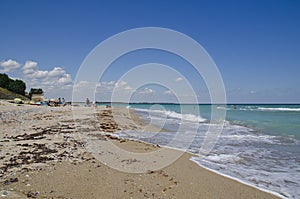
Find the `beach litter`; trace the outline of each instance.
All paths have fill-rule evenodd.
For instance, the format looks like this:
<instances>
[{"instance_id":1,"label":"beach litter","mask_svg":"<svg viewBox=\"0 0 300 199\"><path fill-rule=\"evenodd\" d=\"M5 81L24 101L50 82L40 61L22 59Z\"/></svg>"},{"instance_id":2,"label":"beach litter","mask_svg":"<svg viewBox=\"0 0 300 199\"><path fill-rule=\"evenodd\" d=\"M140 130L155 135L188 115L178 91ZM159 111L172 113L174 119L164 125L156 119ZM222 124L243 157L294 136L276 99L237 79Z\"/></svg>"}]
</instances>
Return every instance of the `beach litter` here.
<instances>
[{"instance_id":1,"label":"beach litter","mask_svg":"<svg viewBox=\"0 0 300 199\"><path fill-rule=\"evenodd\" d=\"M8 196L8 192L4 190L2 194L0 195L3 197L4 197Z\"/></svg>"}]
</instances>

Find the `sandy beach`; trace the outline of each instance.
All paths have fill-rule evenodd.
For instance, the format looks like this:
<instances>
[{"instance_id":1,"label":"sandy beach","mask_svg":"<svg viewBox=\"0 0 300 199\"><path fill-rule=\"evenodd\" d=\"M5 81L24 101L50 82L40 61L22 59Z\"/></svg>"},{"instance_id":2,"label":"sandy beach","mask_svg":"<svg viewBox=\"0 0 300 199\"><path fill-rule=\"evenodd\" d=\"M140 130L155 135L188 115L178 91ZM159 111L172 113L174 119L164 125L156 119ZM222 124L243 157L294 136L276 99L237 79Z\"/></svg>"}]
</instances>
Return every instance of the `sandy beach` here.
<instances>
[{"instance_id":1,"label":"sandy beach","mask_svg":"<svg viewBox=\"0 0 300 199\"><path fill-rule=\"evenodd\" d=\"M161 150L161 146L114 137L113 132L127 130L136 130L156 132L161 128L145 124L131 110L123 108L87 107L73 107L69 106L63 107L38 107L26 105L18 106L1 101L0 106L1 129L0 136L0 174L1 178L0 193L2 197L11 198L279 198L274 195L217 174L199 166L190 160L191 154L185 153L178 159L166 167L155 170L146 169L143 173L129 173L114 169L103 161L101 161L87 150L87 137L103 144L110 143L119 148L129 152L145 154ZM122 168L146 164L148 160L130 159L120 156L117 163ZM179 153L171 149L164 149L165 159L169 155ZM115 151L105 150L101 151L105 154L115 155ZM74 118L73 112L77 113Z\"/></svg>"}]
</instances>

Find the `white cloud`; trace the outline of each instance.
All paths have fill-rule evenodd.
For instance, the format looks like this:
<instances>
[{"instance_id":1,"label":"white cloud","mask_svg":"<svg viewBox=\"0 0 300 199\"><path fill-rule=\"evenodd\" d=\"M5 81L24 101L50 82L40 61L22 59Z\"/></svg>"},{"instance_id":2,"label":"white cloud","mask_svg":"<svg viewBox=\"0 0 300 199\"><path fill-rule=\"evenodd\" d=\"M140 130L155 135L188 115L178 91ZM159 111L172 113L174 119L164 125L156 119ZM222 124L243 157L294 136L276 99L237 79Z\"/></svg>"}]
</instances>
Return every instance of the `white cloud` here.
<instances>
[{"instance_id":1,"label":"white cloud","mask_svg":"<svg viewBox=\"0 0 300 199\"><path fill-rule=\"evenodd\" d=\"M54 67L54 69L50 71L49 71L48 75L51 77L63 76L65 73L65 71L60 67Z\"/></svg>"},{"instance_id":2,"label":"white cloud","mask_svg":"<svg viewBox=\"0 0 300 199\"><path fill-rule=\"evenodd\" d=\"M155 92L155 91L149 88L145 88L142 90L138 92L141 94L151 94Z\"/></svg>"},{"instance_id":3,"label":"white cloud","mask_svg":"<svg viewBox=\"0 0 300 199\"><path fill-rule=\"evenodd\" d=\"M88 97L89 99L93 99L95 95L97 100L104 101L110 101L112 96L114 96L114 100L119 101L126 99L126 97L130 96L133 90L132 88L127 82L123 81L115 82L117 81L102 82L98 82L80 81L74 85L74 96L75 100L80 101L84 100Z\"/></svg>"},{"instance_id":4,"label":"white cloud","mask_svg":"<svg viewBox=\"0 0 300 199\"><path fill-rule=\"evenodd\" d=\"M17 62L13 60L10 59L6 61L2 60L0 63L0 66L4 69L0 70L1 73L5 73L10 72L18 68L20 68L21 65Z\"/></svg>"},{"instance_id":5,"label":"white cloud","mask_svg":"<svg viewBox=\"0 0 300 199\"><path fill-rule=\"evenodd\" d=\"M160 89L156 89L156 87L143 87L137 90L133 89L136 88L135 81L131 79L120 81L92 82L86 81L82 81L74 85L72 78L63 67L59 66L53 67L49 69L40 69L38 62L30 60L26 61L23 66L17 62L10 59L10 60L0 62L0 69L4 69L6 71L11 71L17 68L21 68L17 71L21 79L22 79L26 82L27 90L31 88L42 88L45 92L45 97L50 98L63 97L69 100L71 100L73 93L78 98L74 101L83 101L87 98L93 100L104 101L108 100L119 101L137 100L135 101L174 101L174 95L175 91ZM173 79L173 83L182 81L184 78L177 75L167 79ZM180 91L185 91L184 89L180 89ZM132 81L132 84L127 83ZM176 84L177 86L182 84Z\"/></svg>"},{"instance_id":6,"label":"white cloud","mask_svg":"<svg viewBox=\"0 0 300 199\"><path fill-rule=\"evenodd\" d=\"M34 88L42 88L45 92L46 97L60 97L58 96L70 97L71 90L73 85L71 75L66 72L62 67L55 67L51 70L39 70L38 65L38 63L33 61L26 61L22 69L23 69L23 77L27 85L27 89Z\"/></svg>"},{"instance_id":7,"label":"white cloud","mask_svg":"<svg viewBox=\"0 0 300 199\"><path fill-rule=\"evenodd\" d=\"M171 95L174 93L170 90L168 90L163 93Z\"/></svg>"},{"instance_id":8,"label":"white cloud","mask_svg":"<svg viewBox=\"0 0 300 199\"><path fill-rule=\"evenodd\" d=\"M116 82L115 85L115 90L118 91L122 90L126 91L130 91L134 89L130 86L129 86L127 82L123 81L118 81L120 82Z\"/></svg>"},{"instance_id":9,"label":"white cloud","mask_svg":"<svg viewBox=\"0 0 300 199\"><path fill-rule=\"evenodd\" d=\"M117 82L116 81L98 82L80 81L74 85L73 101L83 101L87 98L91 99L89 100L106 101L125 102L132 101L139 102L143 101L156 102L177 102L178 100L176 97L180 96L173 90L163 90L147 87L142 87L138 90L134 90L132 85L125 81L121 81ZM187 102L190 102L191 96L186 94L181 93L180 98Z\"/></svg>"},{"instance_id":10,"label":"white cloud","mask_svg":"<svg viewBox=\"0 0 300 199\"><path fill-rule=\"evenodd\" d=\"M23 67L23 70L32 69L36 69L38 64L37 62L31 61L26 61Z\"/></svg>"},{"instance_id":11,"label":"white cloud","mask_svg":"<svg viewBox=\"0 0 300 199\"><path fill-rule=\"evenodd\" d=\"M63 83L69 82L67 83L71 82L70 79L70 75L66 73L66 72L63 68L59 67L55 67L51 70L50 71L44 70L38 70L37 63L38 62L27 61L24 66L23 68L23 72L24 76L28 78L39 79L43 78L44 79L56 79L61 81L59 82L65 82ZM68 80L70 81L67 81Z\"/></svg>"},{"instance_id":12,"label":"white cloud","mask_svg":"<svg viewBox=\"0 0 300 199\"><path fill-rule=\"evenodd\" d=\"M24 66L23 67L23 74L26 75L34 73L35 69L36 70L38 63L33 61L26 61Z\"/></svg>"},{"instance_id":13,"label":"white cloud","mask_svg":"<svg viewBox=\"0 0 300 199\"><path fill-rule=\"evenodd\" d=\"M95 87L95 85L97 89L95 90L99 93L104 92L110 92L110 93L114 91L115 92L127 91L126 92L133 90L131 86L129 86L127 82L123 81L116 82L114 81L95 83L86 81L82 81L75 87L77 87L81 89L85 87Z\"/></svg>"},{"instance_id":14,"label":"white cloud","mask_svg":"<svg viewBox=\"0 0 300 199\"><path fill-rule=\"evenodd\" d=\"M132 90L132 89L128 84L127 82L123 81L117 82L113 81L105 82L93 82L85 81L81 81L73 86L77 90L83 90L92 88L94 89L96 88L97 93L106 92L121 91L125 91Z\"/></svg>"},{"instance_id":15,"label":"white cloud","mask_svg":"<svg viewBox=\"0 0 300 199\"><path fill-rule=\"evenodd\" d=\"M46 76L47 76L49 72L48 71L36 70L38 71L33 71L33 73L28 75L27 76L31 78L36 78L37 79L42 78L46 78Z\"/></svg>"},{"instance_id":16,"label":"white cloud","mask_svg":"<svg viewBox=\"0 0 300 199\"><path fill-rule=\"evenodd\" d=\"M99 86L98 84L97 87L97 92L112 92L112 90L113 90L115 86L115 82L113 81L109 81L111 82L100 82Z\"/></svg>"},{"instance_id":17,"label":"white cloud","mask_svg":"<svg viewBox=\"0 0 300 199\"><path fill-rule=\"evenodd\" d=\"M63 76L62 77L58 79L58 83L64 84L72 82L71 76L68 74L63 74Z\"/></svg>"},{"instance_id":18,"label":"white cloud","mask_svg":"<svg viewBox=\"0 0 300 199\"><path fill-rule=\"evenodd\" d=\"M116 82L115 85L117 87L121 87L127 84L125 81L118 81L120 82Z\"/></svg>"},{"instance_id":19,"label":"white cloud","mask_svg":"<svg viewBox=\"0 0 300 199\"><path fill-rule=\"evenodd\" d=\"M132 87L131 87L127 85L127 86L124 87L125 90L133 90Z\"/></svg>"},{"instance_id":20,"label":"white cloud","mask_svg":"<svg viewBox=\"0 0 300 199\"><path fill-rule=\"evenodd\" d=\"M177 82L179 82L183 80L183 78L181 77L179 77L174 80Z\"/></svg>"}]
</instances>

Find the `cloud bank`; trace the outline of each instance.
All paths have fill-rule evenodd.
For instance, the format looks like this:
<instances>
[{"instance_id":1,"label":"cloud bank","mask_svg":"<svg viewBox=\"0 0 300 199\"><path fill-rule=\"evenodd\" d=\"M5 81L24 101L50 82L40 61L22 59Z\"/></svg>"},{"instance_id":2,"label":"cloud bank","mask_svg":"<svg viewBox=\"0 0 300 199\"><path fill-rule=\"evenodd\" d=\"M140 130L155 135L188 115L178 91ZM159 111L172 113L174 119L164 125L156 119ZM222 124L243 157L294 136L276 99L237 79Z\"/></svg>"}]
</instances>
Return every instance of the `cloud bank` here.
<instances>
[{"instance_id":1,"label":"cloud bank","mask_svg":"<svg viewBox=\"0 0 300 199\"><path fill-rule=\"evenodd\" d=\"M74 83L70 74L61 66L56 66L47 70L40 69L38 62L31 60L27 60L23 65L14 60L11 59L7 60L0 61L0 73L9 73L9 75L17 76L26 82L27 90L28 92L32 88L42 88L45 92L45 98L54 98L63 97L68 100L79 101L84 101L87 97L91 100L104 101L129 102L139 102L143 101L164 102L177 101L176 95L184 95L184 89L181 94L176 94L169 90L168 89L162 90L146 85L135 90L129 81L108 81L98 82L82 81ZM183 81L183 77L174 78L175 82L179 82ZM188 101L189 96L186 96Z\"/></svg>"},{"instance_id":2,"label":"cloud bank","mask_svg":"<svg viewBox=\"0 0 300 199\"><path fill-rule=\"evenodd\" d=\"M27 90L30 90L30 88L41 88L45 91L46 97L52 98L55 97L64 97L66 94L68 98L71 96L73 86L73 82L70 74L68 74L64 68L60 66L56 66L49 70L40 70L38 66L38 62L33 61L29 60L24 63L23 65L16 61L11 59L7 60L2 60L0 63L0 73L7 73L11 76L18 76L18 78L23 80L26 82Z\"/></svg>"},{"instance_id":3,"label":"cloud bank","mask_svg":"<svg viewBox=\"0 0 300 199\"><path fill-rule=\"evenodd\" d=\"M13 60L9 59L10 60L2 60L0 63L0 73L7 73L15 70L16 69L21 67L21 65L17 62Z\"/></svg>"},{"instance_id":4,"label":"cloud bank","mask_svg":"<svg viewBox=\"0 0 300 199\"><path fill-rule=\"evenodd\" d=\"M66 72L62 67L55 67L51 70L39 70L38 67L38 63L33 61L26 61L26 62L22 69L23 71L23 76L28 84L32 87L40 87L48 91L55 89L62 89L67 88L72 86L72 80L71 75Z\"/></svg>"}]
</instances>

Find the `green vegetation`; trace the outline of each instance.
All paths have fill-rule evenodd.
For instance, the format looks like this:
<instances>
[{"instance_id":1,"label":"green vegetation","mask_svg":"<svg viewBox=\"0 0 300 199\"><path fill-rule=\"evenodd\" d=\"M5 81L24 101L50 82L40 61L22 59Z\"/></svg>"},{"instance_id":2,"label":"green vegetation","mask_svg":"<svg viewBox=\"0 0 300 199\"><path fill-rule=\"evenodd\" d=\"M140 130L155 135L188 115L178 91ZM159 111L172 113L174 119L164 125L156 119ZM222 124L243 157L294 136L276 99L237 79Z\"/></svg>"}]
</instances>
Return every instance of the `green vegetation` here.
<instances>
[{"instance_id":1,"label":"green vegetation","mask_svg":"<svg viewBox=\"0 0 300 199\"><path fill-rule=\"evenodd\" d=\"M27 100L29 99L25 97L26 84L21 80L17 79L16 80L9 78L7 74L1 74L0 72L0 98L8 99L19 98L24 99L22 100ZM40 88L31 88L29 95L31 100L32 95L35 94L42 94L45 92Z\"/></svg>"},{"instance_id":2,"label":"green vegetation","mask_svg":"<svg viewBox=\"0 0 300 199\"><path fill-rule=\"evenodd\" d=\"M35 89L37 88L31 88L30 93L29 91L30 100L33 94L43 94L44 92L41 88Z\"/></svg>"},{"instance_id":3,"label":"green vegetation","mask_svg":"<svg viewBox=\"0 0 300 199\"><path fill-rule=\"evenodd\" d=\"M28 101L29 99L22 95L17 94L8 90L4 88L1 88L0 86L0 99L9 99L13 100L15 98L19 98L25 101Z\"/></svg>"},{"instance_id":4,"label":"green vegetation","mask_svg":"<svg viewBox=\"0 0 300 199\"><path fill-rule=\"evenodd\" d=\"M20 95L25 95L26 85L22 80L20 80L16 79L16 80L9 78L7 74L0 74L0 87L4 88L10 91Z\"/></svg>"}]
</instances>

